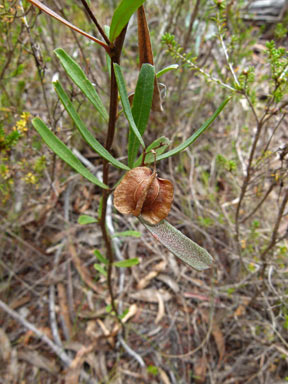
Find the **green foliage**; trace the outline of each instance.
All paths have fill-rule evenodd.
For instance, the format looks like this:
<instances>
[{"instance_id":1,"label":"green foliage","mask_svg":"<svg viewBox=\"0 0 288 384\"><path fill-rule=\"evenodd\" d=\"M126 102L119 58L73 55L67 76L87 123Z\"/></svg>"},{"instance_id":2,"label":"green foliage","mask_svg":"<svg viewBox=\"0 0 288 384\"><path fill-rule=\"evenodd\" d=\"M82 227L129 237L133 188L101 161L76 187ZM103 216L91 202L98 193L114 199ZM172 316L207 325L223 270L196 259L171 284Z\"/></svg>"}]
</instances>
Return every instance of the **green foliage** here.
<instances>
[{"instance_id":1,"label":"green foliage","mask_svg":"<svg viewBox=\"0 0 288 384\"><path fill-rule=\"evenodd\" d=\"M139 238L141 237L141 233L137 231L134 231L130 230L128 231L118 232L114 233L112 237L132 237Z\"/></svg>"},{"instance_id":2,"label":"green foliage","mask_svg":"<svg viewBox=\"0 0 288 384\"><path fill-rule=\"evenodd\" d=\"M109 162L120 169L129 170L129 167L123 164L112 156L94 137L87 128L76 111L68 96L59 82L58 81L54 83L55 89L59 98L70 116L74 122L77 128L84 139L94 150L97 153L103 158L105 158Z\"/></svg>"},{"instance_id":3,"label":"green foliage","mask_svg":"<svg viewBox=\"0 0 288 384\"><path fill-rule=\"evenodd\" d=\"M216 162L217 166L221 169L221 168L226 170L230 172L232 172L236 170L237 168L237 164L234 160L230 160L226 159L223 155L219 154L218 154L216 158Z\"/></svg>"},{"instance_id":4,"label":"green foliage","mask_svg":"<svg viewBox=\"0 0 288 384\"><path fill-rule=\"evenodd\" d=\"M99 264L95 263L94 265L94 269L96 270L101 274L106 277L107 277L107 272L103 266Z\"/></svg>"},{"instance_id":5,"label":"green foliage","mask_svg":"<svg viewBox=\"0 0 288 384\"><path fill-rule=\"evenodd\" d=\"M58 156L81 175L93 183L100 187L104 189L108 189L108 186L98 180L79 160L65 144L57 138L57 136L53 134L41 119L35 118L32 122L34 127L48 146L55 152L57 156Z\"/></svg>"},{"instance_id":6,"label":"green foliage","mask_svg":"<svg viewBox=\"0 0 288 384\"><path fill-rule=\"evenodd\" d=\"M63 49L59 48L54 51L61 63L66 72L71 79L79 88L93 105L103 118L106 121L108 121L108 114L106 110L100 97L92 84L88 79L80 67Z\"/></svg>"},{"instance_id":7,"label":"green foliage","mask_svg":"<svg viewBox=\"0 0 288 384\"><path fill-rule=\"evenodd\" d=\"M143 135L146 129L152 105L154 87L155 71L153 66L149 64L143 64L140 71L133 100L132 111L133 118L141 136ZM139 143L132 129L129 130L128 151L128 163L129 167L133 167L133 164L138 152L139 147Z\"/></svg>"},{"instance_id":8,"label":"green foliage","mask_svg":"<svg viewBox=\"0 0 288 384\"><path fill-rule=\"evenodd\" d=\"M113 263L113 265L120 268L124 268L131 267L135 265L139 264L139 259L137 258L132 258L130 259L118 261Z\"/></svg>"},{"instance_id":9,"label":"green foliage","mask_svg":"<svg viewBox=\"0 0 288 384\"><path fill-rule=\"evenodd\" d=\"M122 0L114 12L111 23L110 30L110 38L112 42L117 38L123 29L129 21L134 12L146 1L144 0L134 0L132 3L131 0Z\"/></svg>"},{"instance_id":10,"label":"green foliage","mask_svg":"<svg viewBox=\"0 0 288 384\"><path fill-rule=\"evenodd\" d=\"M155 376L157 376L159 372L158 368L157 367L153 365L149 365L147 368L147 372L152 375Z\"/></svg>"},{"instance_id":11,"label":"green foliage","mask_svg":"<svg viewBox=\"0 0 288 384\"><path fill-rule=\"evenodd\" d=\"M276 38L277 39L281 39L285 38L288 32L287 26L286 28L282 23L277 23L275 27L274 33Z\"/></svg>"},{"instance_id":12,"label":"green foliage","mask_svg":"<svg viewBox=\"0 0 288 384\"><path fill-rule=\"evenodd\" d=\"M145 144L139 131L134 120L131 109L128 97L128 95L124 79L121 68L116 62L114 65L115 74L117 82L119 92L124 113L129 123L130 127L134 134L137 139L143 148L145 148Z\"/></svg>"},{"instance_id":13,"label":"green foliage","mask_svg":"<svg viewBox=\"0 0 288 384\"><path fill-rule=\"evenodd\" d=\"M183 151L197 140L200 135L207 129L208 129L224 108L231 98L229 97L221 103L221 104L210 118L190 137L181 144L176 147L173 149L157 157L157 160L161 160L170 157Z\"/></svg>"},{"instance_id":14,"label":"green foliage","mask_svg":"<svg viewBox=\"0 0 288 384\"><path fill-rule=\"evenodd\" d=\"M94 223L96 223L99 221L93 217L92 217L88 215L80 215L78 219L78 224L83 225Z\"/></svg>"},{"instance_id":15,"label":"green foliage","mask_svg":"<svg viewBox=\"0 0 288 384\"><path fill-rule=\"evenodd\" d=\"M109 263L109 262L102 254L99 250L94 250L94 254L100 262L106 265L110 264Z\"/></svg>"}]
</instances>

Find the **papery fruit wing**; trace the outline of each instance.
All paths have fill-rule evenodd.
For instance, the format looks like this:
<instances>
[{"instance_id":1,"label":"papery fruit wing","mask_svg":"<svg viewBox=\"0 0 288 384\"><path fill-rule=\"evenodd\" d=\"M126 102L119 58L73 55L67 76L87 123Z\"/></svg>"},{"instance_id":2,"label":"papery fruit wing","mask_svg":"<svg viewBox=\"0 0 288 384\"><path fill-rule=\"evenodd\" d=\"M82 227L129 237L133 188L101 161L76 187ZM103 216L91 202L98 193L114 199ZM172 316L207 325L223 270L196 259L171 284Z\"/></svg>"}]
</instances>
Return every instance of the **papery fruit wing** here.
<instances>
[{"instance_id":1,"label":"papery fruit wing","mask_svg":"<svg viewBox=\"0 0 288 384\"><path fill-rule=\"evenodd\" d=\"M193 268L200 271L210 268L213 264L214 261L211 255L203 248L198 245L179 231L165 220L162 220L159 224L155 225L151 225L144 220L143 218L139 217L140 221L153 236L155 238L161 242L169 251L179 258L184 262Z\"/></svg>"}]
</instances>

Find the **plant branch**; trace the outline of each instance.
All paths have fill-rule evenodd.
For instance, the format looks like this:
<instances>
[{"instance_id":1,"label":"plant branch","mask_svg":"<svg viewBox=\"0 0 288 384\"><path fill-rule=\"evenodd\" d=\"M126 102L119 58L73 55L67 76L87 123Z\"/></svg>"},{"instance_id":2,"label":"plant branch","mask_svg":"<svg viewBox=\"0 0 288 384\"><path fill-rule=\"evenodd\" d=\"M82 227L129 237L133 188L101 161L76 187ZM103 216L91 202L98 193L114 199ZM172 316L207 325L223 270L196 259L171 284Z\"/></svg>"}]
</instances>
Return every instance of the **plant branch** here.
<instances>
[{"instance_id":1,"label":"plant branch","mask_svg":"<svg viewBox=\"0 0 288 384\"><path fill-rule=\"evenodd\" d=\"M96 26L96 27L103 38L107 44L108 45L110 45L111 44L109 39L105 33L101 26L98 22L96 18L90 8L86 0L81 0L82 3L87 13Z\"/></svg>"},{"instance_id":2,"label":"plant branch","mask_svg":"<svg viewBox=\"0 0 288 384\"><path fill-rule=\"evenodd\" d=\"M195 5L192 13L191 14L188 30L186 35L185 38L183 46L185 52L188 46L191 35L191 34L193 27L194 23L198 13L201 0L196 0L196 4Z\"/></svg>"},{"instance_id":3,"label":"plant branch","mask_svg":"<svg viewBox=\"0 0 288 384\"><path fill-rule=\"evenodd\" d=\"M77 27L56 13L48 7L39 1L37 0L27 0L31 3L36 6L42 11L54 18L68 27L73 30L79 33L93 41L100 45L105 49L108 54L110 54L110 47L100 40L91 35Z\"/></svg>"},{"instance_id":4,"label":"plant branch","mask_svg":"<svg viewBox=\"0 0 288 384\"><path fill-rule=\"evenodd\" d=\"M110 98L109 115L108 130L106 138L105 148L110 152L115 133L115 129L117 117L118 105L118 89L113 64L115 63L120 64L120 58L127 28L126 26L116 40L113 51L111 55L111 73ZM109 261L107 277L107 283L111 300L111 306L118 318L118 312L114 297L112 281L112 270L114 259L114 253L111 238L106 226L106 222L107 202L110 191L103 190L102 197L102 209L100 221L100 225L107 252L107 257ZM108 185L109 181L109 164L104 158L103 163L103 182Z\"/></svg>"}]
</instances>

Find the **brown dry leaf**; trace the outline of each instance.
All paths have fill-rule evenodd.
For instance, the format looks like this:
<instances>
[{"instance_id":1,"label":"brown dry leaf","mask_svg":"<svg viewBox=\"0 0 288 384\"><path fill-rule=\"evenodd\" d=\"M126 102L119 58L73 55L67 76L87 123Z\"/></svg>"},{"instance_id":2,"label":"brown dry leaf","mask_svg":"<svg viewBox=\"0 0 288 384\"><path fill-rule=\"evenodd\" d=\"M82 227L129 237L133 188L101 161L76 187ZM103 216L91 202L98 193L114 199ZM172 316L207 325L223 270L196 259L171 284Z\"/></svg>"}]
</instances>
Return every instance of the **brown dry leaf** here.
<instances>
[{"instance_id":1,"label":"brown dry leaf","mask_svg":"<svg viewBox=\"0 0 288 384\"><path fill-rule=\"evenodd\" d=\"M101 329L104 335L108 337L107 339L109 343L113 348L115 344L114 335L115 337L114 333L112 333L100 319L97 319L97 322Z\"/></svg>"},{"instance_id":2,"label":"brown dry leaf","mask_svg":"<svg viewBox=\"0 0 288 384\"><path fill-rule=\"evenodd\" d=\"M152 271L150 272L138 282L137 286L137 290L140 290L146 288L148 284L149 286L150 281L154 279L154 278L160 273L156 271Z\"/></svg>"},{"instance_id":3,"label":"brown dry leaf","mask_svg":"<svg viewBox=\"0 0 288 384\"><path fill-rule=\"evenodd\" d=\"M171 300L172 296L169 292L162 289L158 290L154 288L150 288L148 289L144 289L140 291L133 293L132 292L129 296L134 299L150 303L158 303L157 294L157 292L161 295L164 302L167 301Z\"/></svg>"},{"instance_id":4,"label":"brown dry leaf","mask_svg":"<svg viewBox=\"0 0 288 384\"><path fill-rule=\"evenodd\" d=\"M66 339L70 339L72 334L72 327L70 319L68 306L66 293L65 289L64 284L60 283L57 286L59 300L60 312L61 317L62 315L64 326L64 332Z\"/></svg>"},{"instance_id":5,"label":"brown dry leaf","mask_svg":"<svg viewBox=\"0 0 288 384\"><path fill-rule=\"evenodd\" d=\"M167 264L166 261L161 261L161 262L157 264L154 266L152 271L148 273L145 277L140 280L137 285L137 289L140 290L146 288L150 281L154 279L158 274L164 270Z\"/></svg>"},{"instance_id":6,"label":"brown dry leaf","mask_svg":"<svg viewBox=\"0 0 288 384\"><path fill-rule=\"evenodd\" d=\"M214 338L218 351L219 355L218 366L219 366L225 354L225 340L222 332L214 317L212 321L212 334ZM207 324L209 324L209 316L210 318L209 312L205 311L201 311L202 318L204 319Z\"/></svg>"},{"instance_id":7,"label":"brown dry leaf","mask_svg":"<svg viewBox=\"0 0 288 384\"><path fill-rule=\"evenodd\" d=\"M176 282L172 277L162 273L157 276L157 280L159 280L166 284L175 294L179 293L180 289L178 284Z\"/></svg>"},{"instance_id":8,"label":"brown dry leaf","mask_svg":"<svg viewBox=\"0 0 288 384\"><path fill-rule=\"evenodd\" d=\"M206 357L205 355L203 356L195 362L193 367L194 371L195 380L196 384L201 384L205 382L206 375L208 366L208 362Z\"/></svg>"},{"instance_id":9,"label":"brown dry leaf","mask_svg":"<svg viewBox=\"0 0 288 384\"><path fill-rule=\"evenodd\" d=\"M97 341L92 342L89 346L82 346L71 363L68 369L68 371L65 378L65 384L78 384L79 382L79 377L82 365L85 361L85 357L92 352L97 344Z\"/></svg>"},{"instance_id":10,"label":"brown dry leaf","mask_svg":"<svg viewBox=\"0 0 288 384\"><path fill-rule=\"evenodd\" d=\"M127 313L122 319L122 323L125 323L130 319L137 313L138 309L137 305L136 304L132 304L129 308L128 312ZM116 335L119 331L121 328L121 326L118 322L114 327L113 331L112 332L113 335Z\"/></svg>"},{"instance_id":11,"label":"brown dry leaf","mask_svg":"<svg viewBox=\"0 0 288 384\"><path fill-rule=\"evenodd\" d=\"M161 381L164 384L171 384L171 383L168 376L164 370L162 368L158 367L158 370Z\"/></svg>"},{"instance_id":12,"label":"brown dry leaf","mask_svg":"<svg viewBox=\"0 0 288 384\"><path fill-rule=\"evenodd\" d=\"M24 335L23 338L23 344L25 345L29 344L31 338L35 336L33 331L32 330L28 330ZM51 329L47 327L41 327L39 328L38 328L41 332L45 334L48 338L52 339L52 336Z\"/></svg>"},{"instance_id":13,"label":"brown dry leaf","mask_svg":"<svg viewBox=\"0 0 288 384\"><path fill-rule=\"evenodd\" d=\"M159 293L160 292L156 292L156 294L158 301L158 311L157 316L155 320L155 324L158 324L161 320L163 317L165 313L165 307L164 303L163 298Z\"/></svg>"},{"instance_id":14,"label":"brown dry leaf","mask_svg":"<svg viewBox=\"0 0 288 384\"><path fill-rule=\"evenodd\" d=\"M22 360L27 362L32 365L45 370L53 375L57 375L59 371L59 369L56 365L56 360L46 358L39 353L39 351L30 351L26 349L24 350L26 351L18 351L18 356L19 360Z\"/></svg>"},{"instance_id":15,"label":"brown dry leaf","mask_svg":"<svg viewBox=\"0 0 288 384\"><path fill-rule=\"evenodd\" d=\"M238 306L234 313L235 318L236 317L240 317L244 315L246 311L246 307L242 304Z\"/></svg>"},{"instance_id":16,"label":"brown dry leaf","mask_svg":"<svg viewBox=\"0 0 288 384\"><path fill-rule=\"evenodd\" d=\"M24 296L20 298L15 298L10 304L10 308L15 310L22 306L31 301L31 297L29 294L28 296Z\"/></svg>"},{"instance_id":17,"label":"brown dry leaf","mask_svg":"<svg viewBox=\"0 0 288 384\"><path fill-rule=\"evenodd\" d=\"M74 246L70 242L69 246L69 250L71 254L74 265L82 279L86 284L88 286L95 292L98 294L103 291L102 287L101 286L97 286L92 279L88 270L81 262L77 254Z\"/></svg>"},{"instance_id":18,"label":"brown dry leaf","mask_svg":"<svg viewBox=\"0 0 288 384\"><path fill-rule=\"evenodd\" d=\"M0 328L0 359L7 363L10 359L12 349L11 346L10 341L8 337L2 328Z\"/></svg>"}]
</instances>

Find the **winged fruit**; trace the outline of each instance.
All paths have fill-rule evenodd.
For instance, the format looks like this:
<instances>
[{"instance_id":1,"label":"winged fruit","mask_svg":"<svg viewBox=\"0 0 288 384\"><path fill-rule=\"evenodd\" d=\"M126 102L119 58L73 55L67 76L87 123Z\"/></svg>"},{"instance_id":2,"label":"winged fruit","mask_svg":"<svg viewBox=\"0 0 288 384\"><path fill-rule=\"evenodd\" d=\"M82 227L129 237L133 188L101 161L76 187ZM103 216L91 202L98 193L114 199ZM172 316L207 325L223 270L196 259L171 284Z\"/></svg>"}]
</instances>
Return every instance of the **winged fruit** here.
<instances>
[{"instance_id":1,"label":"winged fruit","mask_svg":"<svg viewBox=\"0 0 288 384\"><path fill-rule=\"evenodd\" d=\"M148 223L154 225L158 224L162 220L167 217L172 205L174 191L173 184L167 179L158 178L157 175L156 170L152 171L149 167L137 167L127 172L122 180L115 190L114 193L114 206L121 214L131 214L135 216L140 216Z\"/></svg>"}]
</instances>

